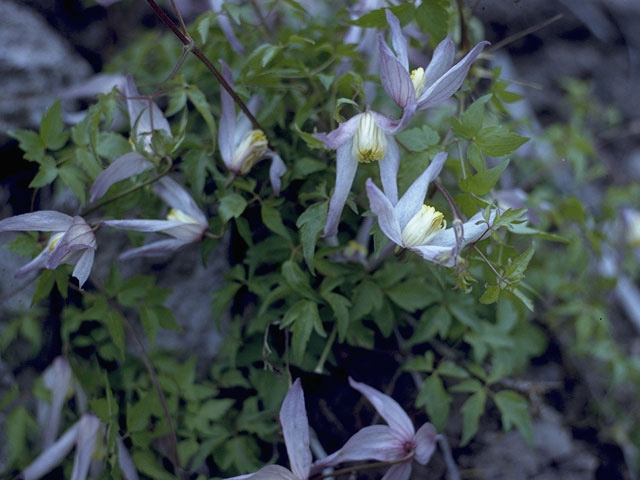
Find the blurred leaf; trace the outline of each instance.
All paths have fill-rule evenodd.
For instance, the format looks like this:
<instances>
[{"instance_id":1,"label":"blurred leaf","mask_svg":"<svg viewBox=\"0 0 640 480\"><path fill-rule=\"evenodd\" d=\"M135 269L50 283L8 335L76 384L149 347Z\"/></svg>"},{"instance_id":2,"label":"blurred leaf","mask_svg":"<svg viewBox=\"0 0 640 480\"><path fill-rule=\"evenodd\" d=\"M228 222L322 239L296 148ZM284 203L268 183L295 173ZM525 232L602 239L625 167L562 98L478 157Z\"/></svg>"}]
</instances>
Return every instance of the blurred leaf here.
<instances>
[{"instance_id":1,"label":"blurred leaf","mask_svg":"<svg viewBox=\"0 0 640 480\"><path fill-rule=\"evenodd\" d=\"M482 129L477 136L477 143L484 154L497 157L509 154L516 150L529 139L516 134L510 131L506 128L502 126L490 126Z\"/></svg>"},{"instance_id":2,"label":"blurred leaf","mask_svg":"<svg viewBox=\"0 0 640 480\"><path fill-rule=\"evenodd\" d=\"M468 398L464 403L461 408L463 416L463 428L461 442L461 446L466 445L475 435L478 429L479 420L485 408L486 398L486 394L484 390L479 390Z\"/></svg>"},{"instance_id":3,"label":"blurred leaf","mask_svg":"<svg viewBox=\"0 0 640 480\"><path fill-rule=\"evenodd\" d=\"M299 234L303 249L303 255L311 273L315 275L313 263L315 248L319 233L322 231L326 222L328 207L327 201L313 205L300 215L296 221L296 225L299 229Z\"/></svg>"},{"instance_id":4,"label":"blurred leaf","mask_svg":"<svg viewBox=\"0 0 640 480\"><path fill-rule=\"evenodd\" d=\"M461 179L459 185L463 191L477 195L485 195L493 188L500 178L502 174L509 164L510 160L508 159L497 166L477 173L473 176Z\"/></svg>"},{"instance_id":5,"label":"blurred leaf","mask_svg":"<svg viewBox=\"0 0 640 480\"><path fill-rule=\"evenodd\" d=\"M59 172L58 171L55 160L49 156L45 156L40 163L39 171L29 185L29 188L38 188L43 187L49 184L54 181L57 177Z\"/></svg>"},{"instance_id":6,"label":"blurred leaf","mask_svg":"<svg viewBox=\"0 0 640 480\"><path fill-rule=\"evenodd\" d=\"M529 445L533 447L533 435L530 416L528 410L528 406L526 400L519 394L510 390L504 390L495 394L493 398L497 406L501 413L504 432L510 430L513 424L515 425Z\"/></svg>"},{"instance_id":7,"label":"blurred leaf","mask_svg":"<svg viewBox=\"0 0 640 480\"><path fill-rule=\"evenodd\" d=\"M423 125L422 127L414 128L405 130L397 135L397 139L403 146L412 151L416 152L425 150L430 146L437 145L440 139L437 132L427 125Z\"/></svg>"},{"instance_id":8,"label":"blurred leaf","mask_svg":"<svg viewBox=\"0 0 640 480\"><path fill-rule=\"evenodd\" d=\"M51 107L49 107L43 116L40 128L40 137L46 148L52 151L57 151L65 145L69 136L69 132L63 132L64 128L64 123L62 117L61 102L60 100L56 100Z\"/></svg>"},{"instance_id":9,"label":"blurred leaf","mask_svg":"<svg viewBox=\"0 0 640 480\"><path fill-rule=\"evenodd\" d=\"M205 121L208 127L212 144L212 151L215 151L217 140L217 130L214 118L211 112L211 108L203 92L195 86L190 86L187 90L187 95L190 101Z\"/></svg>"},{"instance_id":10,"label":"blurred leaf","mask_svg":"<svg viewBox=\"0 0 640 480\"><path fill-rule=\"evenodd\" d=\"M447 9L450 4L449 0L423 0L419 7L415 10L415 19L422 31L432 36L431 44L434 44L443 40L447 34L448 24L448 11Z\"/></svg>"},{"instance_id":11,"label":"blurred leaf","mask_svg":"<svg viewBox=\"0 0 640 480\"><path fill-rule=\"evenodd\" d=\"M448 418L450 410L451 397L446 391L440 377L436 374L431 374L425 381L416 399L416 407L425 407L428 415L431 422L436 428L440 432L444 431Z\"/></svg>"},{"instance_id":12,"label":"blurred leaf","mask_svg":"<svg viewBox=\"0 0 640 480\"><path fill-rule=\"evenodd\" d=\"M236 193L228 193L220 199L219 214L226 223L232 218L238 218L244 211L247 205L246 200L240 195Z\"/></svg>"}]
</instances>

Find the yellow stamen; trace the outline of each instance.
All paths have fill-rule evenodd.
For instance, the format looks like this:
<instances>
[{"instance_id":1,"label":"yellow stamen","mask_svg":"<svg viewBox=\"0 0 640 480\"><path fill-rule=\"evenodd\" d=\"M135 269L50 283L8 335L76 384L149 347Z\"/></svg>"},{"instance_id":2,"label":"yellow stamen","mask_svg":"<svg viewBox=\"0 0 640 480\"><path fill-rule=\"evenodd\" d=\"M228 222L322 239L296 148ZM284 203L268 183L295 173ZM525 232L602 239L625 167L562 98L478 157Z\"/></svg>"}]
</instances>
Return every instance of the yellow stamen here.
<instances>
[{"instance_id":1,"label":"yellow stamen","mask_svg":"<svg viewBox=\"0 0 640 480\"><path fill-rule=\"evenodd\" d=\"M262 159L266 151L268 144L265 134L260 130L250 130L244 137L234 152L231 164L231 170L242 175L247 174L257 162Z\"/></svg>"},{"instance_id":2,"label":"yellow stamen","mask_svg":"<svg viewBox=\"0 0 640 480\"><path fill-rule=\"evenodd\" d=\"M423 205L419 211L415 214L402 231L402 238L403 244L407 247L413 247L427 244L429 240L439 232L446 228L446 222L443 214L431 206Z\"/></svg>"},{"instance_id":3,"label":"yellow stamen","mask_svg":"<svg viewBox=\"0 0 640 480\"><path fill-rule=\"evenodd\" d=\"M52 252L56 247L62 237L64 236L65 232L60 232L51 236L48 243L48 247L50 252Z\"/></svg>"},{"instance_id":4,"label":"yellow stamen","mask_svg":"<svg viewBox=\"0 0 640 480\"><path fill-rule=\"evenodd\" d=\"M166 216L167 220L180 222L183 223L200 223L196 219L186 214L180 210L176 209L171 209Z\"/></svg>"},{"instance_id":5,"label":"yellow stamen","mask_svg":"<svg viewBox=\"0 0 640 480\"><path fill-rule=\"evenodd\" d=\"M410 75L416 93L416 97L419 97L423 90L425 86L426 82L425 70L421 67L413 70Z\"/></svg>"},{"instance_id":6,"label":"yellow stamen","mask_svg":"<svg viewBox=\"0 0 640 480\"><path fill-rule=\"evenodd\" d=\"M352 148L352 154L362 163L367 163L383 159L386 149L386 139L383 131L379 128L375 122L374 115L370 112L366 112L361 115L359 123L353 139Z\"/></svg>"}]
</instances>

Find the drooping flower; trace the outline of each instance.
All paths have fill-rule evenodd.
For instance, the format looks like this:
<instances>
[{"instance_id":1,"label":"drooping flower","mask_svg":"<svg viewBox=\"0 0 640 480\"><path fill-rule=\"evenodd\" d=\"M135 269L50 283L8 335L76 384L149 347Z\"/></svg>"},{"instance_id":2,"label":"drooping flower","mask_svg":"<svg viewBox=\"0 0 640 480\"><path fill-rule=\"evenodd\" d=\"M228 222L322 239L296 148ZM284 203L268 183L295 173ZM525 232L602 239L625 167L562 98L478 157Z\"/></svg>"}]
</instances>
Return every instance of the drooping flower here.
<instances>
[{"instance_id":1,"label":"drooping flower","mask_svg":"<svg viewBox=\"0 0 640 480\"><path fill-rule=\"evenodd\" d=\"M210 7L216 15L219 26L233 50L240 55L244 55L245 51L244 47L237 37L234 31L229 17L223 8L224 0L209 0Z\"/></svg>"},{"instance_id":2,"label":"drooping flower","mask_svg":"<svg viewBox=\"0 0 640 480\"><path fill-rule=\"evenodd\" d=\"M262 130L252 128L250 120L240 111L236 118L234 101L230 94L221 86L221 118L218 133L218 140L221 156L227 168L238 175L246 175L257 162L268 157L272 160L269 172L271 185L275 193L279 193L281 185L281 178L286 171L286 167L280 156L269 148L266 136ZM226 63L221 60L223 76L230 86L234 85L231 71ZM253 96L247 105L252 114L256 113L260 102L258 96Z\"/></svg>"},{"instance_id":3,"label":"drooping flower","mask_svg":"<svg viewBox=\"0 0 640 480\"><path fill-rule=\"evenodd\" d=\"M375 425L363 428L351 437L342 448L325 458L313 463L313 472L319 471L324 468L346 462L373 460L388 462L395 462L405 459L392 465L384 476L384 480L407 480L411 473L413 459L423 465L427 463L435 450L438 435L432 424L426 423L416 431L409 417L399 404L390 397L367 385L349 378L350 385L364 395L371 403L382 418L386 421L388 425Z\"/></svg>"},{"instance_id":4,"label":"drooping flower","mask_svg":"<svg viewBox=\"0 0 640 480\"><path fill-rule=\"evenodd\" d=\"M289 459L291 470L278 465L269 465L252 474L233 477L234 479L269 480L307 480L311 470L312 457L309 446L310 442L308 421L304 401L304 395L301 384L300 379L297 379L290 388L283 402L280 412L279 419L282 426L285 444Z\"/></svg>"},{"instance_id":5,"label":"drooping flower","mask_svg":"<svg viewBox=\"0 0 640 480\"><path fill-rule=\"evenodd\" d=\"M152 145L152 135L155 130L162 130L167 136L171 137L171 132L168 122L155 102L141 98L132 76L128 75L121 84L122 92L126 99L131 128L131 138L135 144L142 147L142 153L153 154ZM113 161L98 177L90 189L90 201L94 202L103 196L113 184L141 173L155 166L140 153L130 152Z\"/></svg>"},{"instance_id":6,"label":"drooping flower","mask_svg":"<svg viewBox=\"0 0 640 480\"><path fill-rule=\"evenodd\" d=\"M444 152L436 155L428 167L407 190L396 204L369 179L365 182L371 210L377 215L380 228L389 239L398 245L408 249L428 260L449 267L456 263L455 253L470 243L478 241L489 235L490 228L480 211L462 225L463 235L458 242L453 228L446 229L443 214L424 204L424 200L430 182L438 176L448 155Z\"/></svg>"},{"instance_id":7,"label":"drooping flower","mask_svg":"<svg viewBox=\"0 0 640 480\"><path fill-rule=\"evenodd\" d=\"M322 133L314 134L314 137L323 142L325 148L337 150L336 159L336 182L334 192L330 201L327 222L324 229L323 236L332 236L336 234L339 220L355 176L358 163L379 162L381 180L385 193L394 204L397 200L397 187L396 180L400 156L398 147L394 137L406 124L411 115L404 115L400 121L393 121L374 111L368 111L358 114L338 126L338 128L327 134Z\"/></svg>"},{"instance_id":8,"label":"drooping flower","mask_svg":"<svg viewBox=\"0 0 640 480\"><path fill-rule=\"evenodd\" d=\"M138 248L132 249L119 256L121 260L138 257L148 257L161 256L173 252L190 243L200 241L209 227L206 217L186 190L173 180L167 177L163 177L154 184L154 192L167 203L171 208L165 220L142 219L132 220L108 220L103 223L114 228L147 232L162 232L175 238L153 242Z\"/></svg>"},{"instance_id":9,"label":"drooping flower","mask_svg":"<svg viewBox=\"0 0 640 480\"><path fill-rule=\"evenodd\" d=\"M45 449L51 445L57 437L60 424L63 405L72 390L73 381L72 372L68 362L65 358L60 356L55 358L51 365L45 369L42 377L44 386L51 392L51 402L41 401L38 402L38 421L42 434L42 444Z\"/></svg>"},{"instance_id":10,"label":"drooping flower","mask_svg":"<svg viewBox=\"0 0 640 480\"><path fill-rule=\"evenodd\" d=\"M72 275L78 280L80 288L84 284L90 273L93 263L97 242L93 231L81 216L74 217L55 211L49 211L45 210L7 218L0 221L0 232L11 231L44 231L53 232L46 246L38 256L15 272L15 277L20 278L30 273L44 268L53 270L61 264L68 264L75 265Z\"/></svg>"},{"instance_id":11,"label":"drooping flower","mask_svg":"<svg viewBox=\"0 0 640 480\"><path fill-rule=\"evenodd\" d=\"M407 41L403 35L398 18L387 8L386 16L391 32L391 38L394 54L385 41L382 35L378 35L380 53L381 81L385 90L397 105L404 108L416 103L418 111L436 106L449 98L460 88L471 65L477 59L483 48L490 43L486 41L479 42L464 58L454 65L455 47L449 35L436 47L431 61L426 68L419 67L410 72L407 51Z\"/></svg>"},{"instance_id":12,"label":"drooping flower","mask_svg":"<svg viewBox=\"0 0 640 480\"><path fill-rule=\"evenodd\" d=\"M62 462L75 445L76 453L71 476L71 480L86 480L95 453L103 453L103 440L105 429L101 421L95 416L91 414L85 414L56 441L51 445L28 466L22 473L19 478L23 480L37 480L46 474ZM119 466L126 480L138 480L138 476L131 458L122 440L118 438L118 460Z\"/></svg>"}]
</instances>

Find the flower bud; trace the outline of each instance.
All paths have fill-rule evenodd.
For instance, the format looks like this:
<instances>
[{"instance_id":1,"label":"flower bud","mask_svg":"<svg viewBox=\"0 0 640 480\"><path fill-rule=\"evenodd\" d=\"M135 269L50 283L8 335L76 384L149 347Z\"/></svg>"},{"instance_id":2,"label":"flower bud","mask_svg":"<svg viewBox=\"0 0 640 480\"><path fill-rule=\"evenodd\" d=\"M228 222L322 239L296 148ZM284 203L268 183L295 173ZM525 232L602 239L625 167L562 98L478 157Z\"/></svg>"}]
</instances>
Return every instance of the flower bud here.
<instances>
[{"instance_id":1,"label":"flower bud","mask_svg":"<svg viewBox=\"0 0 640 480\"><path fill-rule=\"evenodd\" d=\"M379 128L375 122L374 115L370 112L366 112L361 115L358 127L353 138L352 153L361 163L368 163L377 160L381 160L384 156L386 150L387 142L383 131Z\"/></svg>"},{"instance_id":2,"label":"flower bud","mask_svg":"<svg viewBox=\"0 0 640 480\"><path fill-rule=\"evenodd\" d=\"M433 206L422 205L421 208L406 225L402 232L402 239L404 246L409 247L421 246L427 244L430 239L446 227L446 222L442 213L436 210Z\"/></svg>"},{"instance_id":3,"label":"flower bud","mask_svg":"<svg viewBox=\"0 0 640 480\"><path fill-rule=\"evenodd\" d=\"M256 163L262 159L267 150L268 142L264 133L258 129L248 131L234 152L230 167L230 170L241 175L247 174Z\"/></svg>"}]
</instances>

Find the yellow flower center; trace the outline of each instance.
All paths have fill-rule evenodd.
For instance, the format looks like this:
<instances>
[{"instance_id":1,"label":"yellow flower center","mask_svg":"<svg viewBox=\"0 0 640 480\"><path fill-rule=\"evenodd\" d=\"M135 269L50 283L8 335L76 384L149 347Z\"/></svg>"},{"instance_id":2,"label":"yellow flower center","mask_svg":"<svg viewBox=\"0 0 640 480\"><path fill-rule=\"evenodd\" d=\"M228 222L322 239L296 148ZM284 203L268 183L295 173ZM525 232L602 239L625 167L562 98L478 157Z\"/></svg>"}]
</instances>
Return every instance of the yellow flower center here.
<instances>
[{"instance_id":1,"label":"yellow flower center","mask_svg":"<svg viewBox=\"0 0 640 480\"><path fill-rule=\"evenodd\" d=\"M48 243L48 248L51 253L56 247L62 237L64 236L65 232L60 232L51 236Z\"/></svg>"},{"instance_id":2,"label":"yellow flower center","mask_svg":"<svg viewBox=\"0 0 640 480\"><path fill-rule=\"evenodd\" d=\"M413 247L427 244L429 240L439 232L446 228L446 221L443 214L431 206L423 205L419 211L415 214L402 231L402 238L403 244L407 247Z\"/></svg>"},{"instance_id":3,"label":"yellow flower center","mask_svg":"<svg viewBox=\"0 0 640 480\"><path fill-rule=\"evenodd\" d=\"M268 145L267 139L264 133L260 130L250 130L244 137L234 152L232 160L232 170L239 174L243 175L249 172L254 165L263 157Z\"/></svg>"},{"instance_id":4,"label":"yellow flower center","mask_svg":"<svg viewBox=\"0 0 640 480\"><path fill-rule=\"evenodd\" d=\"M173 221L190 224L195 223L200 223L196 219L186 214L180 210L176 209L171 209L166 216L167 220Z\"/></svg>"},{"instance_id":5,"label":"yellow flower center","mask_svg":"<svg viewBox=\"0 0 640 480\"><path fill-rule=\"evenodd\" d=\"M351 256L357 253L362 254L360 255L367 256L367 249L365 245L363 245L355 240L351 240L347 245L344 251L345 255Z\"/></svg>"},{"instance_id":6,"label":"yellow flower center","mask_svg":"<svg viewBox=\"0 0 640 480\"><path fill-rule=\"evenodd\" d=\"M386 139L384 133L377 125L371 112L366 112L361 115L359 123L353 139L352 150L352 154L362 163L367 163L383 159L386 149Z\"/></svg>"},{"instance_id":7,"label":"yellow flower center","mask_svg":"<svg viewBox=\"0 0 640 480\"><path fill-rule=\"evenodd\" d=\"M419 97L423 90L426 83L426 78L424 69L421 67L413 70L410 75L416 93L416 97Z\"/></svg>"}]
</instances>

